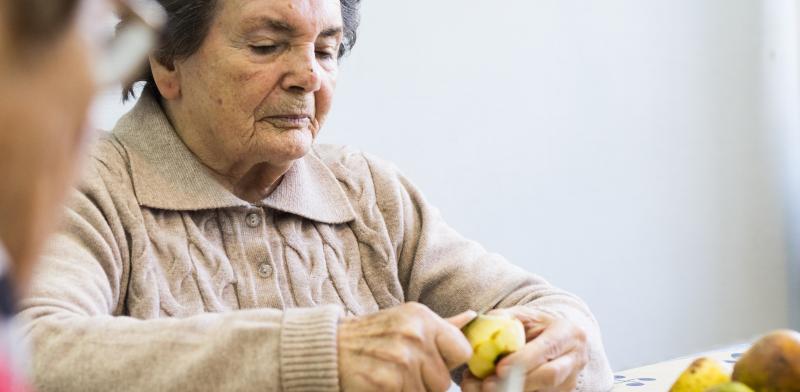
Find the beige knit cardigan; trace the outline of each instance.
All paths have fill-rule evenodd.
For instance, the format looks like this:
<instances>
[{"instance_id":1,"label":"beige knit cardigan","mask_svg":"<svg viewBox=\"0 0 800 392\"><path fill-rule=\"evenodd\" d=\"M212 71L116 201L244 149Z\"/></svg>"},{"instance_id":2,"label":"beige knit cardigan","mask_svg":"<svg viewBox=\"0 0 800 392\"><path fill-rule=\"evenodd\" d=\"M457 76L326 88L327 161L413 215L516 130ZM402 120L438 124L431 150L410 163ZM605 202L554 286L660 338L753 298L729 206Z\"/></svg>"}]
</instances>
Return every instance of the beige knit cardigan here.
<instances>
[{"instance_id":1,"label":"beige knit cardigan","mask_svg":"<svg viewBox=\"0 0 800 392\"><path fill-rule=\"evenodd\" d=\"M69 200L64 227L52 240L20 309L32 350L34 383L40 391L186 391L203 390L334 391L339 389L336 337L338 320L345 315L365 315L409 301L421 302L443 317L469 309L481 311L522 304L574 320L589 332L590 362L580 377L580 391L601 391L611 388L611 375L596 322L583 302L453 231L421 194L396 168L374 157L347 148L319 145L292 166L274 192L256 205L239 199L219 184L179 139L157 101L146 94L94 148L86 175Z\"/></svg>"}]
</instances>

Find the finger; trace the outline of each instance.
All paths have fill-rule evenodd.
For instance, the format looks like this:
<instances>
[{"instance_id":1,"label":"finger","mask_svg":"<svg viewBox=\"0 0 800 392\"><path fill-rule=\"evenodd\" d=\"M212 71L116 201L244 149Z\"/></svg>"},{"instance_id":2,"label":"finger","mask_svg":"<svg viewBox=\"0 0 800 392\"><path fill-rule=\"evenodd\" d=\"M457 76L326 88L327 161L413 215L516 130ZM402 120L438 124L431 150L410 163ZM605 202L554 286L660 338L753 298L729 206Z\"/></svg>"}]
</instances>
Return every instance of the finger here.
<instances>
[{"instance_id":1,"label":"finger","mask_svg":"<svg viewBox=\"0 0 800 392\"><path fill-rule=\"evenodd\" d=\"M509 308L504 308L492 310L487 314L509 315L518 319L523 323L526 333L526 341L530 341L540 334L544 329L554 321L554 316L536 309L531 308L527 306L516 306Z\"/></svg>"},{"instance_id":2,"label":"finger","mask_svg":"<svg viewBox=\"0 0 800 392\"><path fill-rule=\"evenodd\" d=\"M481 388L481 392L496 392L499 384L499 380L497 376L493 375L493 376L488 377L482 381Z\"/></svg>"},{"instance_id":3,"label":"finger","mask_svg":"<svg viewBox=\"0 0 800 392\"><path fill-rule=\"evenodd\" d=\"M462 377L462 381L460 385L462 392L480 392L481 388L481 381L471 374L471 372L467 369L465 369Z\"/></svg>"},{"instance_id":4,"label":"finger","mask_svg":"<svg viewBox=\"0 0 800 392\"><path fill-rule=\"evenodd\" d=\"M442 322L437 327L435 339L436 346L438 351L445 363L448 369L452 370L464 364L472 355L472 347L460 329L448 322Z\"/></svg>"},{"instance_id":5,"label":"finger","mask_svg":"<svg viewBox=\"0 0 800 392\"><path fill-rule=\"evenodd\" d=\"M424 384L422 375L419 367L411 368L405 367L401 370L404 374L402 392L419 392L426 391L426 388Z\"/></svg>"},{"instance_id":6,"label":"finger","mask_svg":"<svg viewBox=\"0 0 800 392\"><path fill-rule=\"evenodd\" d=\"M477 317L477 313L471 309L454 316L446 319L447 322L460 329L473 320Z\"/></svg>"},{"instance_id":7,"label":"finger","mask_svg":"<svg viewBox=\"0 0 800 392\"><path fill-rule=\"evenodd\" d=\"M558 391L570 381L570 378L577 374L581 369L578 365L576 356L572 353L569 353L545 364L527 374L525 388L527 390L535 390L545 388L551 388Z\"/></svg>"},{"instance_id":8,"label":"finger","mask_svg":"<svg viewBox=\"0 0 800 392\"><path fill-rule=\"evenodd\" d=\"M550 361L560 357L574 349L578 343L577 339L573 338L574 334L571 325L560 320L556 320L536 338L528 343L520 350L504 358L498 363L497 372L500 376L505 376L513 363L523 363L528 371L534 370Z\"/></svg>"},{"instance_id":9,"label":"finger","mask_svg":"<svg viewBox=\"0 0 800 392\"><path fill-rule=\"evenodd\" d=\"M421 367L420 372L422 376L422 380L425 386L427 391L445 391L450 387L451 381L449 371L439 353L434 350L436 349L431 349L427 356L426 360L420 361L419 366Z\"/></svg>"},{"instance_id":10,"label":"finger","mask_svg":"<svg viewBox=\"0 0 800 392\"><path fill-rule=\"evenodd\" d=\"M574 391L577 387L578 383L578 377L580 373L580 370L573 373L563 385L559 387L559 392L570 392Z\"/></svg>"}]
</instances>

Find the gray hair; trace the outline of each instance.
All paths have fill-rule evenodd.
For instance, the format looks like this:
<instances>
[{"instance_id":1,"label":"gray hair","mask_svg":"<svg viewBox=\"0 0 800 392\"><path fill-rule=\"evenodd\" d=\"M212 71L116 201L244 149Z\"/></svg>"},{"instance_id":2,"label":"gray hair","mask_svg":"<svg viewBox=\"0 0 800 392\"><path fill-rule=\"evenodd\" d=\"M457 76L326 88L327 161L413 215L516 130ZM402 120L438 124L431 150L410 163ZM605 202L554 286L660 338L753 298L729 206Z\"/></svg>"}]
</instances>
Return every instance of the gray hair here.
<instances>
[{"instance_id":1,"label":"gray hair","mask_svg":"<svg viewBox=\"0 0 800 392\"><path fill-rule=\"evenodd\" d=\"M189 57L198 50L207 34L217 6L217 0L158 0L167 13L168 19L161 36L159 44L153 54L157 61L167 67L172 68L175 61ZM360 0L340 0L343 23L343 40L338 52L340 59L352 49L356 40L356 32L360 21L359 10ZM123 101L135 97L134 84L145 81L144 91L160 97L150 67L145 65L143 72L123 86Z\"/></svg>"}]
</instances>

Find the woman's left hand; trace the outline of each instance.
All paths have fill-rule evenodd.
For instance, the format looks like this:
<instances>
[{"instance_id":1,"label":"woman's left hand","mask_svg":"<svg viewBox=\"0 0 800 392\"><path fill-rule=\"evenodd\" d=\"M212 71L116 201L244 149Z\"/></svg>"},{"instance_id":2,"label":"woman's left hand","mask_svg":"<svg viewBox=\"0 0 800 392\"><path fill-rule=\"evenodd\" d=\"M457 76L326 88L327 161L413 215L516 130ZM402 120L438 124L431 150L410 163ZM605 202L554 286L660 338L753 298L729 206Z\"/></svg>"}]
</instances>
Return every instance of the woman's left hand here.
<instances>
[{"instance_id":1,"label":"woman's left hand","mask_svg":"<svg viewBox=\"0 0 800 392\"><path fill-rule=\"evenodd\" d=\"M466 369L461 386L464 392L495 391L501 378L506 376L511 369L511 364L523 364L525 376L524 391L553 392L569 392L575 389L579 374L588 362L587 336L584 330L570 321L523 306L491 311L489 314L509 314L521 320L525 328L527 343L522 349L502 359L497 365L496 374L482 380L477 379Z\"/></svg>"}]
</instances>

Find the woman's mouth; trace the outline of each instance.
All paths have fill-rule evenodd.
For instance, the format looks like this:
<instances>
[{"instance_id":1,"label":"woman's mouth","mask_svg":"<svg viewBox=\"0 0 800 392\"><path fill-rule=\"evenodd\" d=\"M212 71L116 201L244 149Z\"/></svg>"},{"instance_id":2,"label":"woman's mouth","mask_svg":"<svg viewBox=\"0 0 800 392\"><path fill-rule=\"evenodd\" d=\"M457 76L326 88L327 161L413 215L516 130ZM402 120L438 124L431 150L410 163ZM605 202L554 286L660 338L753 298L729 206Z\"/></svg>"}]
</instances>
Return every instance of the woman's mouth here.
<instances>
[{"instance_id":1,"label":"woman's mouth","mask_svg":"<svg viewBox=\"0 0 800 392\"><path fill-rule=\"evenodd\" d=\"M277 115L265 117L262 121L264 121L272 125L277 128L284 128L288 129L299 128L305 128L309 126L311 122L311 118L309 115L301 114L289 114L285 115Z\"/></svg>"}]
</instances>

